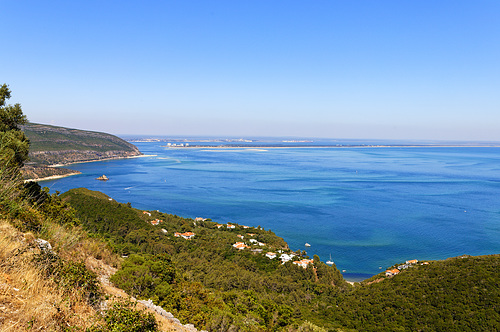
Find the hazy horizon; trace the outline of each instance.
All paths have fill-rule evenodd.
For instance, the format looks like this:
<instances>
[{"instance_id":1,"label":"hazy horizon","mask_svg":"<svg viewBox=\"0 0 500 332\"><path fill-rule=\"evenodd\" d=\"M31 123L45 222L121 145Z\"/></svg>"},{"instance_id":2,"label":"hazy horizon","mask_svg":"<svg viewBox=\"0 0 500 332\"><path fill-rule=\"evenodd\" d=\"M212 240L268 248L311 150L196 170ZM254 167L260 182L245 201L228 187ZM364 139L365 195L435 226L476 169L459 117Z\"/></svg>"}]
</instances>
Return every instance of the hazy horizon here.
<instances>
[{"instance_id":1,"label":"hazy horizon","mask_svg":"<svg viewBox=\"0 0 500 332\"><path fill-rule=\"evenodd\" d=\"M300 1L204 2L151 1L146 3L131 1L65 1L43 2L30 0L2 3L3 22L8 29L4 37L3 67L0 73L0 83L7 83L12 91L11 103L20 102L29 121L116 134L247 137L271 136L278 137L463 141L500 141L500 21L498 17L500 1L430 1L407 2L389 1L317 1L309 4Z\"/></svg>"}]
</instances>

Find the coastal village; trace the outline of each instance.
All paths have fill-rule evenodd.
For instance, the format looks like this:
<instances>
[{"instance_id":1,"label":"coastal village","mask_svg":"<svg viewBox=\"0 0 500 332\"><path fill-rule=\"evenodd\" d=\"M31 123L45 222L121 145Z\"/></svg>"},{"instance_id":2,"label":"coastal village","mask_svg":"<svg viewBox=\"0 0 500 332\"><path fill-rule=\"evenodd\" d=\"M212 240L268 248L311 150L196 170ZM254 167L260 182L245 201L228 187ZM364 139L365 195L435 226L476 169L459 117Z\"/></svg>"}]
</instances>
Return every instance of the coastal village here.
<instances>
[{"instance_id":1,"label":"coastal village","mask_svg":"<svg viewBox=\"0 0 500 332\"><path fill-rule=\"evenodd\" d=\"M293 264L305 269L313 263L313 259L302 258L300 252L297 253L293 252L288 248L281 248L269 245L256 239L258 234L248 232L243 234L236 234L237 239L232 246L235 250L248 250L254 254L260 254L271 260L279 260L283 265L291 260ZM221 224L217 223L213 223L211 226L220 230L249 230L254 227L244 225L239 225L232 223ZM185 240L192 240L197 235L191 231L182 232L176 231L173 233L174 237L181 238ZM147 218L147 222L154 226L158 226L162 224L164 220L156 219L152 219L152 212L143 211L143 215L151 218ZM199 226L199 223L210 220L206 218L196 217L193 221L193 226ZM161 231L165 234L169 234L168 230L161 228Z\"/></svg>"},{"instance_id":2,"label":"coastal village","mask_svg":"<svg viewBox=\"0 0 500 332\"><path fill-rule=\"evenodd\" d=\"M253 227L231 223L222 224L213 222L209 219L200 217L196 217L193 221L193 226L196 227L205 222L209 221L208 227L223 230L234 230L243 231L242 234L236 234L235 236L237 239L232 246L236 251L247 250L254 254L259 254L270 260L277 260L284 264L291 261L295 265L307 269L308 266L313 264L314 259L303 258L300 250L296 253L287 248L283 248L272 246L258 240L256 233L247 232L247 230L255 229ZM403 264L390 268L385 271L385 276L390 278L398 274L403 270L416 266L419 262L417 259L408 260ZM174 237L186 240L191 240L195 238L196 233L189 231L182 232L176 231L172 233ZM143 215L148 216L147 222L154 226L158 226L162 224L163 220L157 218L153 219L151 212L143 211ZM162 233L169 234L168 229L161 228ZM420 265L425 265L430 264L427 262L421 262ZM328 265L334 264L332 262L327 262ZM306 246L311 246L306 243Z\"/></svg>"}]
</instances>

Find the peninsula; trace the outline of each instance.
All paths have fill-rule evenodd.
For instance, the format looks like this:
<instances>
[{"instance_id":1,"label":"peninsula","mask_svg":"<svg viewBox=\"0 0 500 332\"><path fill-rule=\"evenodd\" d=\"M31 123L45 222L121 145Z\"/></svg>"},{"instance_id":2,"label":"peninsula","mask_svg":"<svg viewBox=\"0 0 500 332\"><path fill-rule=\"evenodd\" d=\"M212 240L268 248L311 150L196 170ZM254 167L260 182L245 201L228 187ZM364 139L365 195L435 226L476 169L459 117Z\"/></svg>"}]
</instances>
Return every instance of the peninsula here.
<instances>
[{"instance_id":1,"label":"peninsula","mask_svg":"<svg viewBox=\"0 0 500 332\"><path fill-rule=\"evenodd\" d=\"M25 163L23 170L24 178L38 181L54 177L59 177L79 174L79 172L70 169L58 167L75 163L117 159L134 157L142 155L137 147L116 136L102 132L88 131L35 123L29 123L21 128L30 141L29 162Z\"/></svg>"}]
</instances>

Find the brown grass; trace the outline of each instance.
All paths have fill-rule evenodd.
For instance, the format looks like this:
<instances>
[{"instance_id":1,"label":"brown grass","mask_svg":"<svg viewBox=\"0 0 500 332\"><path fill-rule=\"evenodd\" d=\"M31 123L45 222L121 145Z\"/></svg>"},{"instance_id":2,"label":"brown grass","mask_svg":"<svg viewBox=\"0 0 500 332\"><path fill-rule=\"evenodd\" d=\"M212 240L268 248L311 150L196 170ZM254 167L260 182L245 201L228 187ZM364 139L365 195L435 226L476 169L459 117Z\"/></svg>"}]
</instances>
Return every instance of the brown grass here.
<instances>
[{"instance_id":1,"label":"brown grass","mask_svg":"<svg viewBox=\"0 0 500 332\"><path fill-rule=\"evenodd\" d=\"M85 302L77 291L68 295L67 290L60 289L52 280L46 278L33 264L31 259L33 255L40 251L33 246L36 236L30 232L26 233L20 232L6 221L0 219L0 332L21 331L62 331L71 327L81 331L100 322L100 316L96 310ZM103 291L109 299L106 307L111 307L114 301L122 299L130 299L129 295L122 290L113 286L109 281L109 277L115 272L120 260L105 244L96 239L89 238L84 231L77 227L68 228L54 223L46 222L40 236L49 241L55 250L63 259L77 261L81 260L85 262L86 266L97 274ZM159 326L160 331L185 331L183 327L174 324L154 311L149 311L154 314ZM138 309L147 310L142 304L138 304Z\"/></svg>"},{"instance_id":2,"label":"brown grass","mask_svg":"<svg viewBox=\"0 0 500 332\"><path fill-rule=\"evenodd\" d=\"M49 279L41 275L40 271L31 263L31 258L37 249L33 249L25 239L24 235L4 221L0 221L0 331L25 331L29 329L33 331L61 331L65 328L76 326L83 328L90 327L98 317L95 310L86 303L76 292L69 295L59 288ZM29 239L33 236L28 234L25 238Z\"/></svg>"}]
</instances>

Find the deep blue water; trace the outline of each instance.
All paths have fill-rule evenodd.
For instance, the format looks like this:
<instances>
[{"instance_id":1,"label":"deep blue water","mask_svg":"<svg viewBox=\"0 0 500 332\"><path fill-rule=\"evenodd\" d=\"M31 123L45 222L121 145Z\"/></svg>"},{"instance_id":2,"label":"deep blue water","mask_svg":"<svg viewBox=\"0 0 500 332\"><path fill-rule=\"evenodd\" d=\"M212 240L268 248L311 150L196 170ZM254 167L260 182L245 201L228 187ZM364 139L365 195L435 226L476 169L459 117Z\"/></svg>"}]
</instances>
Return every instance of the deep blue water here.
<instances>
[{"instance_id":1,"label":"deep blue water","mask_svg":"<svg viewBox=\"0 0 500 332\"><path fill-rule=\"evenodd\" d=\"M161 211L187 217L206 217L221 223L231 222L270 229L287 241L293 250L306 250L310 256L317 253L324 262L331 256L338 268L346 271L345 276L351 279L368 277L393 264L410 259L440 259L465 254L476 255L500 253L500 148L488 147L429 147L242 149L171 149L160 147L166 143L135 143L143 153L157 156L70 165L71 169L79 170L83 174L40 184L63 192L74 187L83 187L104 192L118 201L131 203L135 208ZM105 183L94 179L104 173L111 179ZM311 244L310 248L303 247L306 242Z\"/></svg>"}]
</instances>

